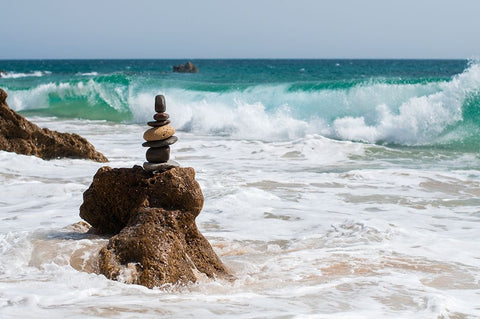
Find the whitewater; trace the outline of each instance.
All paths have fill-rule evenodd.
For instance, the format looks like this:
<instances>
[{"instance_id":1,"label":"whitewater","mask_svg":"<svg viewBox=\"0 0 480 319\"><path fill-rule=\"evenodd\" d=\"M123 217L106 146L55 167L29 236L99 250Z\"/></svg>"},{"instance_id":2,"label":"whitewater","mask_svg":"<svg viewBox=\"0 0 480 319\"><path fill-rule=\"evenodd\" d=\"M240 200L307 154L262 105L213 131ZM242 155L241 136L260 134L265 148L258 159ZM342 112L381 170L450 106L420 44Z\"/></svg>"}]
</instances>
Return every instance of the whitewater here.
<instances>
[{"instance_id":1,"label":"whitewater","mask_svg":"<svg viewBox=\"0 0 480 319\"><path fill-rule=\"evenodd\" d=\"M171 149L171 157L183 166L194 167L206 200L197 222L199 228L236 279L232 281L202 278L196 284L150 288L111 281L98 274L95 255L108 239L85 234L86 228L78 215L83 195L96 171L105 164L73 159L44 160L0 151L0 318L41 317L102 318L480 318L480 244L478 240L480 225L480 64L474 61L240 60L194 61L200 69L198 76L167 73L173 61L0 61L8 76L0 78L0 86L8 92L8 105L42 127L81 134L110 159L110 167L131 167L145 162L142 136L153 113L154 95L163 94L179 140Z\"/></svg>"}]
</instances>

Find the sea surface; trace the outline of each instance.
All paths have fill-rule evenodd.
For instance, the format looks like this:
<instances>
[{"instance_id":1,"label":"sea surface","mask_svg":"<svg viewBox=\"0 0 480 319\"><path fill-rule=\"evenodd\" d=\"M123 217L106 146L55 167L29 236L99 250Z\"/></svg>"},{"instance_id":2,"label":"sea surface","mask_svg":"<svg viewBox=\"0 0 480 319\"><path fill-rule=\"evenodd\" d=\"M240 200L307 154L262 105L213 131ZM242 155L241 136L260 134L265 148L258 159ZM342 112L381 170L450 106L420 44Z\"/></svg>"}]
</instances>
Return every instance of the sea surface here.
<instances>
[{"instance_id":1,"label":"sea surface","mask_svg":"<svg viewBox=\"0 0 480 319\"><path fill-rule=\"evenodd\" d=\"M141 147L142 135L154 113L154 96L165 94L168 112L180 140L171 147L171 157L183 166L194 167L205 197L205 205L196 222L217 253L236 278L232 281L200 278L196 284L166 286L153 289L112 281L97 273L96 254L108 239L85 234L87 227L80 223L79 210L83 195L96 171L105 164L75 159L42 160L35 157L0 151L0 318L428 318L480 318L480 62L463 60L193 60L200 70L198 74L171 73L172 67L187 60L0 60L0 87L7 91L9 106L40 126L82 135L110 159L110 167L130 167L144 163L146 149Z\"/></svg>"}]
</instances>

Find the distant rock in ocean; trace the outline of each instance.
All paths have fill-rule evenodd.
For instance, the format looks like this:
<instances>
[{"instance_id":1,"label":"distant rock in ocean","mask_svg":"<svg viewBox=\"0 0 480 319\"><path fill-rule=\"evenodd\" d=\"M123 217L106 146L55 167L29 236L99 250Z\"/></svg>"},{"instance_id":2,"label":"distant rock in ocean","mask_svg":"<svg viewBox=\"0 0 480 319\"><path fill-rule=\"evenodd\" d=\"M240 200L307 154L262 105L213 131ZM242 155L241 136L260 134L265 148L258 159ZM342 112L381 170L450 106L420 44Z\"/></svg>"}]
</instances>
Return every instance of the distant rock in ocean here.
<instances>
[{"instance_id":1,"label":"distant rock in ocean","mask_svg":"<svg viewBox=\"0 0 480 319\"><path fill-rule=\"evenodd\" d=\"M198 67L191 62L190 61L185 64L186 65L181 64L177 66L173 66L173 72L184 73L198 73L199 71Z\"/></svg>"},{"instance_id":2,"label":"distant rock in ocean","mask_svg":"<svg viewBox=\"0 0 480 319\"><path fill-rule=\"evenodd\" d=\"M84 192L84 201L80 208L80 216L92 225L94 232L101 234L112 234L108 244L101 249L99 259L99 271L109 279L143 285L150 288L167 284L195 282L199 273L212 278L217 277L230 278L229 273L208 242L198 230L195 221L203 206L204 198L200 187L195 178L194 168L173 167L163 172L150 172L137 165L131 168L119 168L101 167L96 174L90 187Z\"/></svg>"},{"instance_id":3,"label":"distant rock in ocean","mask_svg":"<svg viewBox=\"0 0 480 319\"><path fill-rule=\"evenodd\" d=\"M7 94L4 90L0 89L0 150L27 155L34 155L46 160L65 157L70 158L89 159L100 162L108 162L108 159L94 148L86 139L77 134L63 133L52 131L46 128L41 129L35 124L29 121L21 115L10 109L6 102Z\"/></svg>"}]
</instances>

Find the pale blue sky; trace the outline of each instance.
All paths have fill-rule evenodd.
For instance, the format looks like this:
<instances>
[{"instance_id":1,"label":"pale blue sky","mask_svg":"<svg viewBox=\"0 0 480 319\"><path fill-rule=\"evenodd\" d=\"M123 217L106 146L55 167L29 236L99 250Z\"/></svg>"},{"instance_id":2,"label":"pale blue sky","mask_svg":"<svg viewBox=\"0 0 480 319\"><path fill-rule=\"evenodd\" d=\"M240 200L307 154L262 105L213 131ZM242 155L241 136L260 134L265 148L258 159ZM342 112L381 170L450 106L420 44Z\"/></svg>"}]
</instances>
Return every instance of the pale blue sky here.
<instances>
[{"instance_id":1,"label":"pale blue sky","mask_svg":"<svg viewBox=\"0 0 480 319\"><path fill-rule=\"evenodd\" d=\"M480 0L325 0L174 0L170 1L136 0L0 0L0 5L2 16L0 21L1 31L0 59L55 58L475 58L480 56Z\"/></svg>"}]
</instances>

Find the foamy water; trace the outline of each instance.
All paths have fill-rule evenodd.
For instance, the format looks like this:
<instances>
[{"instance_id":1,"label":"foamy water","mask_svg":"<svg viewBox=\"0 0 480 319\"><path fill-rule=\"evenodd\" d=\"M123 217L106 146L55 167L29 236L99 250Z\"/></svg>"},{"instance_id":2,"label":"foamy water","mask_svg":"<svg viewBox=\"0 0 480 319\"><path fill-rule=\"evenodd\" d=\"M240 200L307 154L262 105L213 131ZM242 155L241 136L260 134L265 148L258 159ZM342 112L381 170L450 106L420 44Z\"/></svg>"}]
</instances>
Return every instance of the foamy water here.
<instances>
[{"instance_id":1,"label":"foamy water","mask_svg":"<svg viewBox=\"0 0 480 319\"><path fill-rule=\"evenodd\" d=\"M227 137L178 132L179 142L172 146L172 158L185 166L194 167L205 197L204 209L197 219L197 224L236 279L229 281L200 278L198 283L182 286L170 286L153 289L108 280L96 271L96 254L107 239L84 234L86 228L78 215L83 193L89 186L97 169L104 165L89 161L65 159L48 161L0 151L0 318L138 318L471 318L480 317L480 245L478 238L480 215L480 159L477 154L409 148L393 149L375 145L333 140L313 134L278 142L243 138L233 135ZM141 146L144 125L42 118L32 118L41 126L62 131L76 132L85 137L110 159L110 167L128 167L143 163L145 151Z\"/></svg>"}]
</instances>

